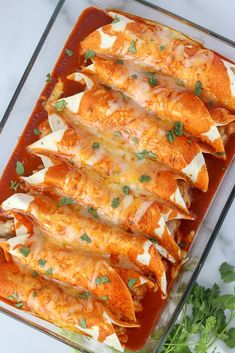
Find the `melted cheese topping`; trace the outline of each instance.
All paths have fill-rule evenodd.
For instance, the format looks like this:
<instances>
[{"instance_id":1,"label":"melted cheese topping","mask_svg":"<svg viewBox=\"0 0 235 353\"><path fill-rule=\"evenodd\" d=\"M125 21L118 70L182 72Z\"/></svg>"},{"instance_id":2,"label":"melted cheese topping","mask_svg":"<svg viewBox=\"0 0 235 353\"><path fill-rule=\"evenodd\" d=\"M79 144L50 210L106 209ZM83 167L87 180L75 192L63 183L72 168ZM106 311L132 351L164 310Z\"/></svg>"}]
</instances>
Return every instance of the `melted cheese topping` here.
<instances>
[{"instance_id":1,"label":"melted cheese topping","mask_svg":"<svg viewBox=\"0 0 235 353\"><path fill-rule=\"evenodd\" d=\"M235 69L235 65L228 62L224 60L222 60L227 71L228 76L230 81L230 87L231 95L234 96L235 96L235 72L234 74Z\"/></svg>"},{"instance_id":2,"label":"melted cheese topping","mask_svg":"<svg viewBox=\"0 0 235 353\"><path fill-rule=\"evenodd\" d=\"M137 255L137 261L138 261L142 264L148 266L149 266L151 258L151 256L149 252L149 250L152 245L152 243L151 242L147 240L144 244L144 253L142 254Z\"/></svg>"},{"instance_id":3,"label":"melted cheese topping","mask_svg":"<svg viewBox=\"0 0 235 353\"><path fill-rule=\"evenodd\" d=\"M30 195L21 193L17 193L19 194L14 194L2 203L2 206L3 210L9 210L16 209L24 211L27 211L30 204L34 199L34 197Z\"/></svg>"},{"instance_id":4,"label":"melted cheese topping","mask_svg":"<svg viewBox=\"0 0 235 353\"><path fill-rule=\"evenodd\" d=\"M67 129L60 129L62 130L58 130L48 135L37 141L29 146L31 150L35 150L39 149L51 151L56 152L58 152L58 145L57 145L62 139L66 130Z\"/></svg>"},{"instance_id":5,"label":"melted cheese topping","mask_svg":"<svg viewBox=\"0 0 235 353\"><path fill-rule=\"evenodd\" d=\"M216 126L211 126L210 130L208 132L204 133L202 133L202 135L207 137L211 142L213 142L217 139L221 137L219 132Z\"/></svg>"},{"instance_id":6,"label":"melted cheese topping","mask_svg":"<svg viewBox=\"0 0 235 353\"><path fill-rule=\"evenodd\" d=\"M111 36L103 32L102 28L100 28L96 31L99 32L101 39L100 47L103 49L107 49L111 47L114 43L116 39L116 36Z\"/></svg>"},{"instance_id":7,"label":"melted cheese topping","mask_svg":"<svg viewBox=\"0 0 235 353\"><path fill-rule=\"evenodd\" d=\"M193 159L186 167L182 169L182 173L183 173L189 177L194 183L196 182L201 169L205 164L205 161L203 156L202 153L198 153Z\"/></svg>"},{"instance_id":8,"label":"melted cheese topping","mask_svg":"<svg viewBox=\"0 0 235 353\"><path fill-rule=\"evenodd\" d=\"M85 92L81 92L81 93L76 94L72 96L68 97L58 100L58 102L62 100L64 100L66 103L66 108L68 108L71 112L76 113L80 112L79 111L80 103L83 96Z\"/></svg>"}]
</instances>

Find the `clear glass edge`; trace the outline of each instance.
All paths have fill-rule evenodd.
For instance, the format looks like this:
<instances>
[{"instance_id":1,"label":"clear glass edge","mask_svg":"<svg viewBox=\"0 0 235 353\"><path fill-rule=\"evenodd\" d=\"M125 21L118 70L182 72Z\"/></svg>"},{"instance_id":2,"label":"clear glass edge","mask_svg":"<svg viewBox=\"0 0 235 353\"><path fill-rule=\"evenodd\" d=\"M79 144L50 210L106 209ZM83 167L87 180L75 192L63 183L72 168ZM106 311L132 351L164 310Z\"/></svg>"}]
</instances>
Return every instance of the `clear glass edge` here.
<instances>
[{"instance_id":1,"label":"clear glass edge","mask_svg":"<svg viewBox=\"0 0 235 353\"><path fill-rule=\"evenodd\" d=\"M231 205L235 197L235 188L234 185L219 216L218 220L202 253L191 275L186 288L183 292L177 305L172 315L160 337L158 342L151 352L160 353L163 344L171 328L178 316L190 291L192 286L196 280L213 244ZM50 31L66 0L60 0L57 5L45 30L38 44L17 88L12 98L1 122L0 123L0 134L23 87L34 63L37 58ZM64 335L57 334L51 330L49 330L42 326L36 324L5 308L0 307L0 311L5 314L40 331L45 333L51 337L56 339L64 343L85 353L91 352L91 349L87 350L79 344L75 343ZM138 0L133 1L152 8L180 21L185 21L189 25L197 29L206 34L215 37L218 41L218 39L231 47L235 48L235 43L232 41L191 22L191 21L186 20L181 17L159 7L146 1Z\"/></svg>"}]
</instances>

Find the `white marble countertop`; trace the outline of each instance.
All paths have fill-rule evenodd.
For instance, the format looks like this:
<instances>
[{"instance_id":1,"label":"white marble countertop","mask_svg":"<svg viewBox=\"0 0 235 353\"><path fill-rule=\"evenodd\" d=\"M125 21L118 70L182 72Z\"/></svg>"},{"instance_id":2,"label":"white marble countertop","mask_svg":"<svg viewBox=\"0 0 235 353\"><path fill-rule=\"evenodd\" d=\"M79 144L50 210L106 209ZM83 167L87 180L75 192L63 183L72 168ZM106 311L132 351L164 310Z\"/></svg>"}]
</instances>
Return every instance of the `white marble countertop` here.
<instances>
[{"instance_id":1,"label":"white marble countertop","mask_svg":"<svg viewBox=\"0 0 235 353\"><path fill-rule=\"evenodd\" d=\"M0 89L1 93L0 116L1 118L15 89L46 25L58 0L9 0L1 2L0 41L1 54L0 59L1 74ZM234 18L235 8L235 4L234 0L226 0L222 1L218 0L151 0L158 5L225 36L235 41L235 23ZM39 353L43 352L47 353L51 352L64 353L71 352L70 348L44 335L1 314L0 315L0 332L1 352L8 353ZM225 261L235 264L235 242L234 238L235 220L235 202L231 208L206 262L201 272L198 280L205 285L211 285L216 281L220 282L218 274L218 268L221 263ZM232 351L221 345L220 352L228 353Z\"/></svg>"}]
</instances>

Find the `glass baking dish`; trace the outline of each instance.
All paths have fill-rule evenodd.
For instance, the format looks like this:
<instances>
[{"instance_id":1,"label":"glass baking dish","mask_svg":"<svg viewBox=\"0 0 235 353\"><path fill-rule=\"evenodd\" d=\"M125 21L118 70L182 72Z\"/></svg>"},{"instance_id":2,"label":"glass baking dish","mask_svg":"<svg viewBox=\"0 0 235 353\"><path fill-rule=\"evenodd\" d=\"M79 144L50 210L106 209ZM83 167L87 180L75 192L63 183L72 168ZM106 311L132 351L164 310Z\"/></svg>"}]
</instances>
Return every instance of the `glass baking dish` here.
<instances>
[{"instance_id":1,"label":"glass baking dish","mask_svg":"<svg viewBox=\"0 0 235 353\"><path fill-rule=\"evenodd\" d=\"M231 60L235 62L235 43L231 41L160 8L145 1L103 0L92 1L86 0L60 0L49 22L31 59L0 124L0 150L5 152L1 154L0 163L0 174L2 172L15 147L17 141L23 130L45 83L46 74L51 71L78 17L83 10L93 4L103 8L115 8L162 23L184 33ZM191 247L188 256L189 260L184 265L175 283L168 300L155 329L143 348L138 352L145 353L160 352L165 339L171 327L177 318L189 292L199 273L211 248L235 195L234 179L235 171L235 162L233 161L230 165L224 178L203 221ZM81 352L95 352L110 353L115 351L86 337L62 329L22 311L22 312L3 302L0 302L0 311L77 349Z\"/></svg>"}]
</instances>

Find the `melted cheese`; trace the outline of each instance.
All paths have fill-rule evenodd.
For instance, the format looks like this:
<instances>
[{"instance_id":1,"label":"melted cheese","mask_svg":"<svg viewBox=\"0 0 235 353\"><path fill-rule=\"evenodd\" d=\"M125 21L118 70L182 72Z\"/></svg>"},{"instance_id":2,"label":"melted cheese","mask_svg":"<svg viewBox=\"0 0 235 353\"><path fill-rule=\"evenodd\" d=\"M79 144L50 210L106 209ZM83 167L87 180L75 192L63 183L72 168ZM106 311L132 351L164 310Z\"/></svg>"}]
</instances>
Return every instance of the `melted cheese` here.
<instances>
[{"instance_id":1,"label":"melted cheese","mask_svg":"<svg viewBox=\"0 0 235 353\"><path fill-rule=\"evenodd\" d=\"M14 194L7 199L2 203L2 206L3 210L7 210L18 209L18 210L27 211L30 204L34 199L34 197L30 195L21 193L17 193L19 194Z\"/></svg>"},{"instance_id":2,"label":"melted cheese","mask_svg":"<svg viewBox=\"0 0 235 353\"><path fill-rule=\"evenodd\" d=\"M111 36L103 32L102 28L100 28L96 31L99 32L101 39L100 47L103 49L106 49L111 48L114 43L116 39L116 36Z\"/></svg>"},{"instance_id":3,"label":"melted cheese","mask_svg":"<svg viewBox=\"0 0 235 353\"><path fill-rule=\"evenodd\" d=\"M211 142L213 142L217 139L221 137L218 130L216 126L211 126L210 130L208 132L204 133L202 133L202 135L207 137Z\"/></svg>"},{"instance_id":4,"label":"melted cheese","mask_svg":"<svg viewBox=\"0 0 235 353\"><path fill-rule=\"evenodd\" d=\"M203 157L202 153L199 152L193 159L186 167L182 169L182 172L190 178L194 183L196 182L201 169L205 164L205 161Z\"/></svg>"},{"instance_id":5,"label":"melted cheese","mask_svg":"<svg viewBox=\"0 0 235 353\"><path fill-rule=\"evenodd\" d=\"M151 258L151 256L149 252L149 250L152 245L152 243L151 242L147 240L144 244L144 250L143 254L141 254L137 255L137 261L138 261L142 264L146 266L149 266Z\"/></svg>"},{"instance_id":6,"label":"melted cheese","mask_svg":"<svg viewBox=\"0 0 235 353\"><path fill-rule=\"evenodd\" d=\"M60 129L62 130L58 130L46 136L32 144L28 147L32 150L36 149L35 150L39 149L51 151L56 152L58 152L58 146L57 144L62 141L63 136L66 131L66 129Z\"/></svg>"},{"instance_id":7,"label":"melted cheese","mask_svg":"<svg viewBox=\"0 0 235 353\"><path fill-rule=\"evenodd\" d=\"M50 127L53 132L57 130L64 129L68 128L69 127L62 118L58 115L54 113L48 116L48 120Z\"/></svg>"},{"instance_id":8,"label":"melted cheese","mask_svg":"<svg viewBox=\"0 0 235 353\"><path fill-rule=\"evenodd\" d=\"M111 11L109 11L108 14L110 16L113 18L115 18L116 15L120 20L120 21L111 24L113 32L114 31L123 31L125 30L128 23L135 22L127 17Z\"/></svg>"},{"instance_id":9,"label":"melted cheese","mask_svg":"<svg viewBox=\"0 0 235 353\"><path fill-rule=\"evenodd\" d=\"M61 99L64 100L66 103L66 108L70 110L70 111L74 113L78 113L79 111L80 103L83 96L85 92L81 92L81 93L76 94L72 96Z\"/></svg>"},{"instance_id":10,"label":"melted cheese","mask_svg":"<svg viewBox=\"0 0 235 353\"><path fill-rule=\"evenodd\" d=\"M155 201L151 200L146 201L142 202L141 206L137 209L136 213L133 220L135 222L133 223L138 223L142 218L148 209L153 203Z\"/></svg>"},{"instance_id":11,"label":"melted cheese","mask_svg":"<svg viewBox=\"0 0 235 353\"><path fill-rule=\"evenodd\" d=\"M230 87L231 95L234 96L235 96L235 72L234 74L235 69L235 65L228 62L224 60L222 60L227 71L228 76L230 81Z\"/></svg>"}]
</instances>

